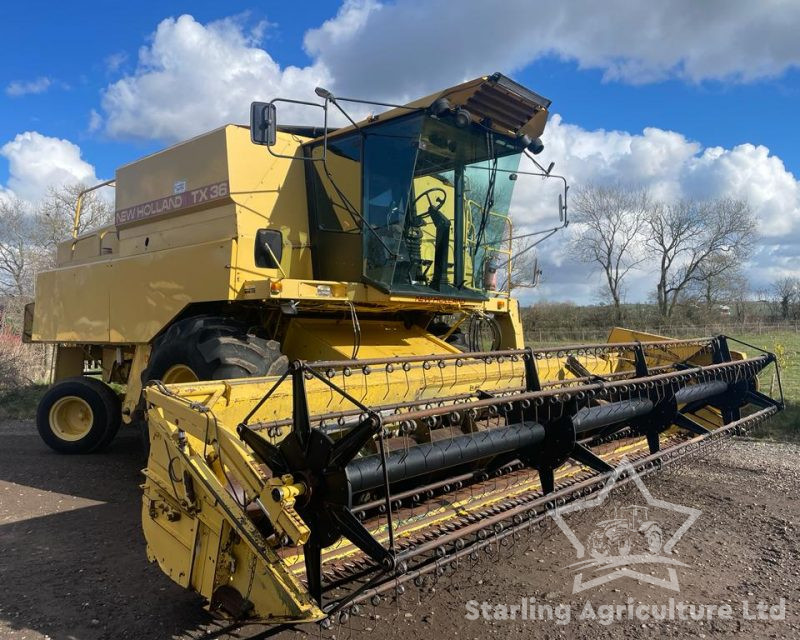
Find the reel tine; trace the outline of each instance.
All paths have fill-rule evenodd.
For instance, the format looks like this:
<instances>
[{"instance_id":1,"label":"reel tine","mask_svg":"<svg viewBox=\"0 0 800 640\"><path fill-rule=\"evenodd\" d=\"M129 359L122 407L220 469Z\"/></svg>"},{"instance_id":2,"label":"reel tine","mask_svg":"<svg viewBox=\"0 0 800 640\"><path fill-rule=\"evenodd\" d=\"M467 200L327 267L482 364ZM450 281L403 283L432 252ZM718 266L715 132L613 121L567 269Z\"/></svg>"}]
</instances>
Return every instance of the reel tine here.
<instances>
[{"instance_id":1,"label":"reel tine","mask_svg":"<svg viewBox=\"0 0 800 640\"><path fill-rule=\"evenodd\" d=\"M293 427L302 449L305 450L310 440L311 432L310 414L307 399L307 395L305 382L306 378L306 365L302 362L296 361L291 363L290 367L292 380L292 404L293 408L292 415Z\"/></svg>"}]
</instances>

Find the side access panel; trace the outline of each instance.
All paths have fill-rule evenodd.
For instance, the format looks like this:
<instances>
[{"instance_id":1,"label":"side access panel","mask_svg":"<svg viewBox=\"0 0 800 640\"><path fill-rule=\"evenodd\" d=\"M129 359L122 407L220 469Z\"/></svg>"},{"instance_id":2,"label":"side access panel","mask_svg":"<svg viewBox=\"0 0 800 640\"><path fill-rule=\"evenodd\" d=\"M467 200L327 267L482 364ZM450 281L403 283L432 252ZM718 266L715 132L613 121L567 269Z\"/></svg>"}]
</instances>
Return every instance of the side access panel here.
<instances>
[{"instance_id":1,"label":"side access panel","mask_svg":"<svg viewBox=\"0 0 800 640\"><path fill-rule=\"evenodd\" d=\"M36 282L36 311L32 326L32 341L102 343L109 341L109 309L112 272L110 268L104 268L95 263L43 272L38 275Z\"/></svg>"},{"instance_id":2,"label":"side access panel","mask_svg":"<svg viewBox=\"0 0 800 640\"><path fill-rule=\"evenodd\" d=\"M202 301L227 300L233 295L230 283L231 272L230 266L233 247L233 241L218 241L159 252L109 264L109 270L118 284L110 290L110 342L115 343L147 343L159 332L183 309L190 303Z\"/></svg>"}]
</instances>

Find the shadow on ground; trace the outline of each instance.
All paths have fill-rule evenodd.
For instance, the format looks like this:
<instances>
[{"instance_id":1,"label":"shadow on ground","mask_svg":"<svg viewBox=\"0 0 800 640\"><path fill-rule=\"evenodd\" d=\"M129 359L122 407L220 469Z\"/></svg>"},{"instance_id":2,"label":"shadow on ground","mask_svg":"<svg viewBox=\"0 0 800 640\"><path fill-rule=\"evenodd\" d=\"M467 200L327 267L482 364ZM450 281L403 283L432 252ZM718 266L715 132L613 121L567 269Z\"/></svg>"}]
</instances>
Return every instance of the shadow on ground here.
<instances>
[{"instance_id":1,"label":"shadow on ground","mask_svg":"<svg viewBox=\"0 0 800 640\"><path fill-rule=\"evenodd\" d=\"M201 629L210 619L202 610L200 599L172 583L156 566L147 562L140 522L142 458L136 433L124 430L107 451L97 455L63 456L50 451L39 439L32 421L5 423L0 428L0 576L0 636L24 637L24 631L34 631L55 638L170 638Z\"/></svg>"}]
</instances>

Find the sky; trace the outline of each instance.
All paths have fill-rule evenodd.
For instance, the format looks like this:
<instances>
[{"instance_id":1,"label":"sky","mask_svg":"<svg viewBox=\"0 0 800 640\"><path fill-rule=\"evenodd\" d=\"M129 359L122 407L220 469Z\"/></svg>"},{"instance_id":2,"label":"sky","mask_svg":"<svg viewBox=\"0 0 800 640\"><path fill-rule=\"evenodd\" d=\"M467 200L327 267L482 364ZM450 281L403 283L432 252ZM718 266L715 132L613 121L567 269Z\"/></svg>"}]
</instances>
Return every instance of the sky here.
<instances>
[{"instance_id":1,"label":"sky","mask_svg":"<svg viewBox=\"0 0 800 640\"><path fill-rule=\"evenodd\" d=\"M0 50L0 193L36 202L51 184L112 178L115 168L153 151L228 122L247 122L250 101L284 97L313 100L315 86L324 86L338 95L390 101L410 100L480 75L500 71L553 101L542 159L568 178L572 187L620 182L645 185L661 199L733 197L747 199L759 221L760 241L747 269L753 290L765 289L780 276L800 275L797 257L800 247L800 135L800 2L793 0L677 0L658 4L643 0L574 0L545 4L519 0L462 0L456 5L446 0L277 2L59 2L31 1L4 6L5 28ZM602 280L585 265L577 264L563 251L569 229L538 247L544 278L538 290L523 292L524 301L555 300L596 301ZM515 227L530 230L551 223L555 205L548 192L523 183L513 208ZM651 266L633 272L626 291L629 301L646 299L654 284ZM281 120L308 120L308 114L282 109Z\"/></svg>"}]
</instances>

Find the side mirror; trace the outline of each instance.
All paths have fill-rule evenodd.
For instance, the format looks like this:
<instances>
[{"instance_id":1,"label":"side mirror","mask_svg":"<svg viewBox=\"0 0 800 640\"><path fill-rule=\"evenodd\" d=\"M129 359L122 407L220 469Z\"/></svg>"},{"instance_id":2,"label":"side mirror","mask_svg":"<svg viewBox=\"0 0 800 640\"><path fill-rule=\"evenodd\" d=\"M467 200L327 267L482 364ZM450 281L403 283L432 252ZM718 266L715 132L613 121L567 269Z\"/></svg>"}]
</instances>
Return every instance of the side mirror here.
<instances>
[{"instance_id":1,"label":"side mirror","mask_svg":"<svg viewBox=\"0 0 800 640\"><path fill-rule=\"evenodd\" d=\"M561 194L559 194L558 197L559 220L560 222L564 222L565 206L564 208L563 198Z\"/></svg>"},{"instance_id":2,"label":"side mirror","mask_svg":"<svg viewBox=\"0 0 800 640\"><path fill-rule=\"evenodd\" d=\"M251 117L250 122L251 140L254 144L272 146L276 145L277 133L277 120L276 107L274 103L254 102L251 105Z\"/></svg>"},{"instance_id":3,"label":"side mirror","mask_svg":"<svg viewBox=\"0 0 800 640\"><path fill-rule=\"evenodd\" d=\"M537 287L540 283L542 274L542 270L539 268L538 261L538 257L534 259L532 267L531 287Z\"/></svg>"}]
</instances>

